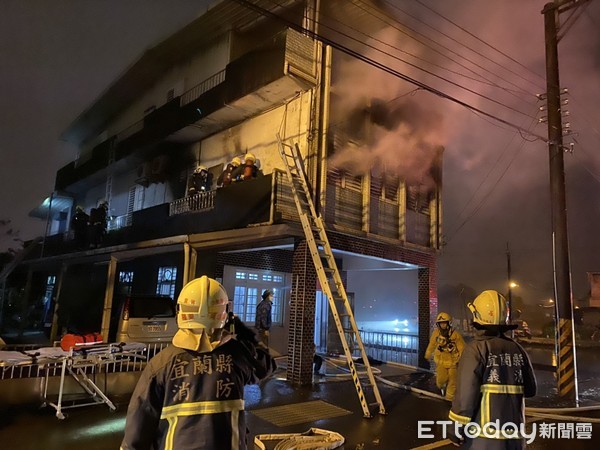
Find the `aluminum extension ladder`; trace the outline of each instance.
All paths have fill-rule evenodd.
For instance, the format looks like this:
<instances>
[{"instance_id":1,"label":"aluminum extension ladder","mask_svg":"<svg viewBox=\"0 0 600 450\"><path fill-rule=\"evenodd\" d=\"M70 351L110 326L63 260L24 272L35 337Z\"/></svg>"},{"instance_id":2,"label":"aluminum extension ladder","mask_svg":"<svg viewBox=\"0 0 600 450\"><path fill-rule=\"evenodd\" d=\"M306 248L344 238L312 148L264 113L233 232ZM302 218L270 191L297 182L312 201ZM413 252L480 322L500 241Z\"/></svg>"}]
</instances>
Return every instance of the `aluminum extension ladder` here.
<instances>
[{"instance_id":1,"label":"aluminum extension ladder","mask_svg":"<svg viewBox=\"0 0 600 450\"><path fill-rule=\"evenodd\" d=\"M368 379L378 405L380 414L385 414L385 408L370 364L359 333L349 301L332 252L321 215L317 215L308 185L303 163L297 144L293 145L285 144L277 133L278 148L286 169L287 176L290 183L294 200L321 287L328 299L329 304L341 341L349 368L365 417L372 417L368 403L357 371L352 356L354 350L359 349L368 375ZM319 239L314 239L317 234Z\"/></svg>"}]
</instances>

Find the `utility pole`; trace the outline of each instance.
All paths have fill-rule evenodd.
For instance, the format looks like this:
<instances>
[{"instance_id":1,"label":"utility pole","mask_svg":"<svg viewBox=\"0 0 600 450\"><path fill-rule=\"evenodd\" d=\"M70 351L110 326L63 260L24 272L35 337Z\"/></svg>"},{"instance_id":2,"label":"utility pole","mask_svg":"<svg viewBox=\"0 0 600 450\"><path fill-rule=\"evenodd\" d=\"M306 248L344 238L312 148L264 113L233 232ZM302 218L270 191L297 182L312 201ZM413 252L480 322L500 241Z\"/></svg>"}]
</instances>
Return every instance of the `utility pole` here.
<instances>
[{"instance_id":1,"label":"utility pole","mask_svg":"<svg viewBox=\"0 0 600 450\"><path fill-rule=\"evenodd\" d=\"M511 258L509 246L508 241L506 245L507 267L507 274L508 292L508 296L509 316L509 320L512 320L512 287L511 263Z\"/></svg>"},{"instance_id":2,"label":"utility pole","mask_svg":"<svg viewBox=\"0 0 600 450\"><path fill-rule=\"evenodd\" d=\"M557 374L558 392L560 397L571 400L574 404L578 404L578 390L571 282L567 226L563 138L558 57L558 34L559 14L585 2L587 0L574 0L548 2L542 11L544 15L546 56L548 137L551 197L551 213L554 275L554 289L557 318Z\"/></svg>"}]
</instances>

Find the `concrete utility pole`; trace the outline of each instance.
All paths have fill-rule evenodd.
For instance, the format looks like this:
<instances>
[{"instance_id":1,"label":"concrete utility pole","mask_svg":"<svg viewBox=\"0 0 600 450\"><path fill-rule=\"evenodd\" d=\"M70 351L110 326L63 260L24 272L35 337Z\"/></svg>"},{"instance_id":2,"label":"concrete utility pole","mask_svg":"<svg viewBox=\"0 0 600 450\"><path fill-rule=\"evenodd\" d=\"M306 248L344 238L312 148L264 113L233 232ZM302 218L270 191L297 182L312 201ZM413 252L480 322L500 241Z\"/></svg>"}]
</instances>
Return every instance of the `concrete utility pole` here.
<instances>
[{"instance_id":1,"label":"concrete utility pole","mask_svg":"<svg viewBox=\"0 0 600 450\"><path fill-rule=\"evenodd\" d=\"M578 404L578 392L572 293L571 284L567 226L563 137L558 58L558 26L560 13L586 2L588 0L556 0L555 2L546 4L543 10L545 26L547 93L548 136L550 171L551 205L555 301L557 314L558 337L557 348L557 371L558 393L562 397Z\"/></svg>"},{"instance_id":2,"label":"concrete utility pole","mask_svg":"<svg viewBox=\"0 0 600 450\"><path fill-rule=\"evenodd\" d=\"M506 245L507 266L507 270L508 296L507 301L508 299L509 313L509 320L512 320L513 315L512 306L513 308L512 299L512 289L513 285L511 270L511 258L509 246L508 241Z\"/></svg>"}]
</instances>

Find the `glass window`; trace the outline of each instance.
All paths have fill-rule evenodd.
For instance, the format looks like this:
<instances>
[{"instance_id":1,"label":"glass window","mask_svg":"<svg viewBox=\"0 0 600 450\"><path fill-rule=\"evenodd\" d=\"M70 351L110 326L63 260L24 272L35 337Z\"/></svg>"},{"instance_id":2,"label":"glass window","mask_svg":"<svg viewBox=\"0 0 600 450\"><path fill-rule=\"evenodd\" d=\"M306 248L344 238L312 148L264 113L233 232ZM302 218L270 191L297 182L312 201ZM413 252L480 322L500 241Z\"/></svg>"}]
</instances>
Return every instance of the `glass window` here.
<instances>
[{"instance_id":1,"label":"glass window","mask_svg":"<svg viewBox=\"0 0 600 450\"><path fill-rule=\"evenodd\" d=\"M170 267L159 267L158 274L156 293L160 295L165 295L170 296L173 300L175 297L175 287L177 272L177 267L174 266Z\"/></svg>"},{"instance_id":2,"label":"glass window","mask_svg":"<svg viewBox=\"0 0 600 450\"><path fill-rule=\"evenodd\" d=\"M118 291L120 294L129 295L132 293L134 271L120 271L118 279L119 287Z\"/></svg>"},{"instance_id":3,"label":"glass window","mask_svg":"<svg viewBox=\"0 0 600 450\"><path fill-rule=\"evenodd\" d=\"M272 322L275 324L282 324L284 313L284 291L283 286L285 282L285 274L258 270L251 272L243 272L237 269L235 272L235 279L233 279L233 271L231 279L235 284L233 288L233 312L244 322L251 324L255 323L256 311L256 307L262 299L262 293L267 289L273 291ZM243 278L240 274L244 274Z\"/></svg>"}]
</instances>

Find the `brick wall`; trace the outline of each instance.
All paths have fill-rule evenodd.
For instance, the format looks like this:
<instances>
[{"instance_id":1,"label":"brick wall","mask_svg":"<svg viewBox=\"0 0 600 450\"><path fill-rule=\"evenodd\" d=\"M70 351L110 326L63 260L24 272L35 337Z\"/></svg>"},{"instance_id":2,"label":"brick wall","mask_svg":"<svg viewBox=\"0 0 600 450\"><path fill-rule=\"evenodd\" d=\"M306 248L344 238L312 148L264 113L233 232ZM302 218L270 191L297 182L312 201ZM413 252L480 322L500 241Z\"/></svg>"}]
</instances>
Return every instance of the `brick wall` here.
<instances>
[{"instance_id":1,"label":"brick wall","mask_svg":"<svg viewBox=\"0 0 600 450\"><path fill-rule=\"evenodd\" d=\"M307 385L312 383L312 363L314 348L314 333L316 285L317 275L306 240L302 240L296 244L293 257L292 283L288 348L287 380L298 385Z\"/></svg>"},{"instance_id":2,"label":"brick wall","mask_svg":"<svg viewBox=\"0 0 600 450\"><path fill-rule=\"evenodd\" d=\"M275 249L269 250L248 252L228 253L218 253L215 273L216 277L222 278L225 265L251 268L255 269L270 270L288 273L292 273L292 251Z\"/></svg>"}]
</instances>

